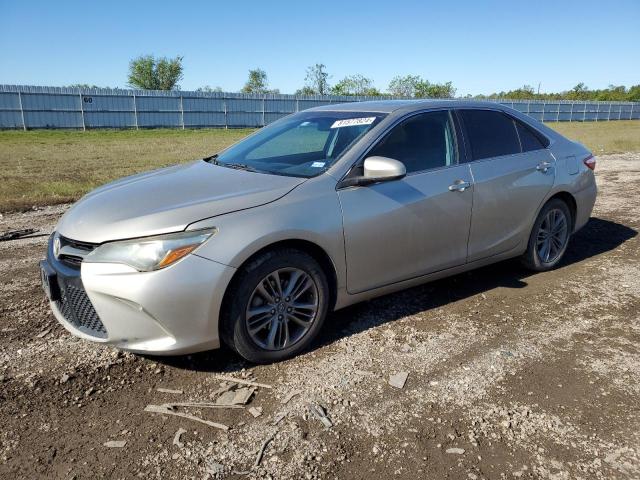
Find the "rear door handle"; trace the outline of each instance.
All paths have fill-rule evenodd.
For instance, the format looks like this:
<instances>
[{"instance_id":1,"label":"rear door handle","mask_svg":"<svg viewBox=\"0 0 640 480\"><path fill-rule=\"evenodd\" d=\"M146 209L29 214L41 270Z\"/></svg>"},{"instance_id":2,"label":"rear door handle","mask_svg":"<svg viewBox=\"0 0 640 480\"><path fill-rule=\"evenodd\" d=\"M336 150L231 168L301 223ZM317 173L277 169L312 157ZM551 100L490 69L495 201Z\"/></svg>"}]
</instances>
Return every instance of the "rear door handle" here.
<instances>
[{"instance_id":1,"label":"rear door handle","mask_svg":"<svg viewBox=\"0 0 640 480\"><path fill-rule=\"evenodd\" d=\"M540 163L536 166L536 168L537 170L543 172L541 173L545 173L551 168L552 164L549 162L544 161Z\"/></svg>"},{"instance_id":2,"label":"rear door handle","mask_svg":"<svg viewBox=\"0 0 640 480\"><path fill-rule=\"evenodd\" d=\"M462 192L464 191L471 186L471 183L467 181L461 180L456 180L453 184L448 187L449 191L454 192Z\"/></svg>"}]
</instances>

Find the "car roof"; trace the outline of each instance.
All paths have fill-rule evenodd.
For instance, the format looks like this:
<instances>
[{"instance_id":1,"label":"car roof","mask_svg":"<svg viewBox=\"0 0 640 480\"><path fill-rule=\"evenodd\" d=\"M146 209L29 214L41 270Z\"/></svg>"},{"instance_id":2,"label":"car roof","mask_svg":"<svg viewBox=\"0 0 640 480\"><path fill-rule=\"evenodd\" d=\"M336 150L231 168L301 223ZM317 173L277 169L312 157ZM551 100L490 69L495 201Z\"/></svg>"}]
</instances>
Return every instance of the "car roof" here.
<instances>
[{"instance_id":1,"label":"car roof","mask_svg":"<svg viewBox=\"0 0 640 480\"><path fill-rule=\"evenodd\" d=\"M398 111L409 112L426 108L468 108L472 107L476 108L489 107L502 110L505 110L509 108L496 102L490 101L484 101L441 99L423 99L419 100L381 100L332 104L313 108L306 111L341 111L390 113Z\"/></svg>"}]
</instances>

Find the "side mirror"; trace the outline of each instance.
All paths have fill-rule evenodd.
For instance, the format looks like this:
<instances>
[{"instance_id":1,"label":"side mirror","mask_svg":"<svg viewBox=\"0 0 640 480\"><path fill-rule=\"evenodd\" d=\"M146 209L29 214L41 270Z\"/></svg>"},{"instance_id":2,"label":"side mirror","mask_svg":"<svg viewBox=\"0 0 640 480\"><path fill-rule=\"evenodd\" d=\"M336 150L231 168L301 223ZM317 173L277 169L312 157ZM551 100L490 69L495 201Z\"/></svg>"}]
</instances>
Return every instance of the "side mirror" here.
<instances>
[{"instance_id":1,"label":"side mirror","mask_svg":"<svg viewBox=\"0 0 640 480\"><path fill-rule=\"evenodd\" d=\"M403 163L397 160L385 157L377 156L365 158L364 165L364 178L374 182L399 179L406 176L406 168Z\"/></svg>"},{"instance_id":2,"label":"side mirror","mask_svg":"<svg viewBox=\"0 0 640 480\"><path fill-rule=\"evenodd\" d=\"M406 168L403 163L397 160L385 157L377 156L373 156L365 159L363 166L363 175L349 177L343 180L338 184L338 188L343 188L353 186L362 186L374 183L399 179L406 176Z\"/></svg>"}]
</instances>

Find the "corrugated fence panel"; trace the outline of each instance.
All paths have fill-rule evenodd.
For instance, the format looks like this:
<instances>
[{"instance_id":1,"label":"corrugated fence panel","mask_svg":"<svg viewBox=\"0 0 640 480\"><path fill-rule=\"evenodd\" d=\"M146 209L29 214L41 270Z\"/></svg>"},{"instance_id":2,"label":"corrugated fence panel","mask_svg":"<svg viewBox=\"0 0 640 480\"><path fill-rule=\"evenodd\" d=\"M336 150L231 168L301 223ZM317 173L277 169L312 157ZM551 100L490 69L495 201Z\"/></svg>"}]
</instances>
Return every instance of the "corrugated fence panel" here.
<instances>
[{"instance_id":1,"label":"corrugated fence panel","mask_svg":"<svg viewBox=\"0 0 640 480\"><path fill-rule=\"evenodd\" d=\"M339 103L381 99L372 97L266 94L268 95L212 92L155 91L108 89L83 89L68 87L49 87L0 85L0 128L141 128L260 127L292 113L314 107ZM640 119L640 104L636 102L580 102L561 100L488 100L509 106L536 119L549 122L560 121L599 121Z\"/></svg>"},{"instance_id":2,"label":"corrugated fence panel","mask_svg":"<svg viewBox=\"0 0 640 480\"><path fill-rule=\"evenodd\" d=\"M0 92L0 110L20 110L20 98L18 94L19 93Z\"/></svg>"},{"instance_id":3,"label":"corrugated fence panel","mask_svg":"<svg viewBox=\"0 0 640 480\"><path fill-rule=\"evenodd\" d=\"M130 128L136 126L135 109L134 100L133 96L94 95L84 94L82 97L82 106L86 128Z\"/></svg>"},{"instance_id":4,"label":"corrugated fence panel","mask_svg":"<svg viewBox=\"0 0 640 480\"><path fill-rule=\"evenodd\" d=\"M186 128L216 127L224 127L226 123L225 120L225 114L222 112L190 112L184 111L184 124Z\"/></svg>"},{"instance_id":5,"label":"corrugated fence panel","mask_svg":"<svg viewBox=\"0 0 640 480\"><path fill-rule=\"evenodd\" d=\"M179 112L160 112L138 111L138 126L142 128L177 127L182 127L181 116Z\"/></svg>"},{"instance_id":6,"label":"corrugated fence panel","mask_svg":"<svg viewBox=\"0 0 640 480\"><path fill-rule=\"evenodd\" d=\"M14 111L0 110L0 128L10 129L23 128L22 119L22 114L18 111Z\"/></svg>"},{"instance_id":7,"label":"corrugated fence panel","mask_svg":"<svg viewBox=\"0 0 640 480\"><path fill-rule=\"evenodd\" d=\"M57 111L30 111L24 110L24 117L27 128L83 128L82 117L79 111L65 111L61 110Z\"/></svg>"},{"instance_id":8,"label":"corrugated fence panel","mask_svg":"<svg viewBox=\"0 0 640 480\"><path fill-rule=\"evenodd\" d=\"M18 93L0 92L0 128L23 128L22 117L20 106L20 97Z\"/></svg>"},{"instance_id":9,"label":"corrugated fence panel","mask_svg":"<svg viewBox=\"0 0 640 480\"><path fill-rule=\"evenodd\" d=\"M183 107L185 112L191 111L192 112L225 112L225 103L224 99L220 98L187 97L183 97Z\"/></svg>"}]
</instances>

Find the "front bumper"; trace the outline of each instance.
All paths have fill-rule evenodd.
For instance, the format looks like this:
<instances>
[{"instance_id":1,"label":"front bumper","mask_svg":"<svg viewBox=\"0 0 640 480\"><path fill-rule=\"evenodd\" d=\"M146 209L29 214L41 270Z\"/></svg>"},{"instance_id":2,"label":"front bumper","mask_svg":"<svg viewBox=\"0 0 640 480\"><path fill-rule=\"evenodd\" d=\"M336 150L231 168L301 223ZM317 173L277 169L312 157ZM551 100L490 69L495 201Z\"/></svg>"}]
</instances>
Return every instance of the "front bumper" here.
<instances>
[{"instance_id":1,"label":"front bumper","mask_svg":"<svg viewBox=\"0 0 640 480\"><path fill-rule=\"evenodd\" d=\"M168 268L150 272L139 272L125 265L118 264L82 262L79 268L73 268L55 259L50 241L46 263L55 273L55 280L59 298L50 302L53 313L61 324L74 335L90 340L111 345L121 349L139 353L158 354L181 354L207 350L219 347L218 318L225 290L236 269L190 254Z\"/></svg>"}]
</instances>

